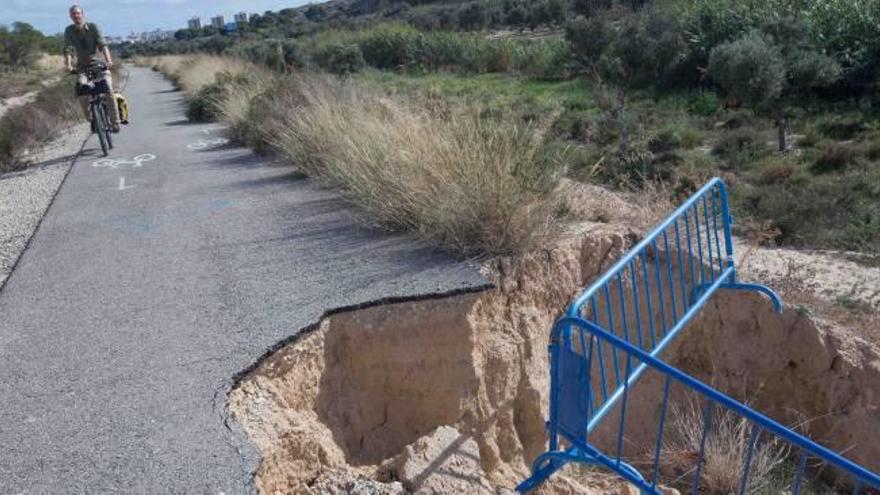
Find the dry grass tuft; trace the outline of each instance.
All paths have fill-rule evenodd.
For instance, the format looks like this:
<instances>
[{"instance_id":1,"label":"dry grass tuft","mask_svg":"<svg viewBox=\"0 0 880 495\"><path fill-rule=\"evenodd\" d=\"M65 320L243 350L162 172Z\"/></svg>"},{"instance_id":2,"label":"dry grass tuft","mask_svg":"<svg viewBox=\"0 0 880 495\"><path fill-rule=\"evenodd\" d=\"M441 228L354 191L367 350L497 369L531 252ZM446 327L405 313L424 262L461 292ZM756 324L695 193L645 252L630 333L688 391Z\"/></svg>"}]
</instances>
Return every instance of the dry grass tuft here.
<instances>
[{"instance_id":1,"label":"dry grass tuft","mask_svg":"<svg viewBox=\"0 0 880 495\"><path fill-rule=\"evenodd\" d=\"M204 87L215 82L218 74L224 73L233 77L243 74L247 74L262 71L250 63L236 58L205 55L170 55L158 57L143 57L135 60L138 65L151 67L170 78L187 96L192 96Z\"/></svg>"},{"instance_id":2,"label":"dry grass tuft","mask_svg":"<svg viewBox=\"0 0 880 495\"><path fill-rule=\"evenodd\" d=\"M742 476L742 470L748 451L752 433L752 424L746 419L720 407L714 407L711 427L705 446L705 460L701 470L701 493L718 494L738 493ZM668 470L675 473L686 473L678 479L693 478L699 454L703 432L703 409L694 400L673 406L671 411L672 437L664 446L664 461ZM758 439L753 451L749 476L745 492L752 494L772 490L777 481L772 473L787 461L789 447L775 437L766 433Z\"/></svg>"},{"instance_id":3,"label":"dry grass tuft","mask_svg":"<svg viewBox=\"0 0 880 495\"><path fill-rule=\"evenodd\" d=\"M247 137L255 132L254 128L262 125L262 116L251 110L256 99L265 93L278 82L277 78L265 70L255 70L249 74L245 80L230 84L224 93L223 98L212 102L221 120L229 125L229 131L234 139L247 144L254 145Z\"/></svg>"},{"instance_id":4,"label":"dry grass tuft","mask_svg":"<svg viewBox=\"0 0 880 495\"><path fill-rule=\"evenodd\" d=\"M412 231L433 242L465 256L484 254L513 254L538 247L555 229L557 204L552 193L559 177L538 167L543 138L542 129L505 122L484 120L467 112L431 109L419 104L381 97L351 83L328 78L301 77L274 98L276 125L272 126L271 142L306 173L341 190L346 197L372 214L379 224L397 230Z\"/></svg>"},{"instance_id":5,"label":"dry grass tuft","mask_svg":"<svg viewBox=\"0 0 880 495\"><path fill-rule=\"evenodd\" d=\"M60 55L43 54L37 62L36 68L41 71L59 73L64 65L64 58Z\"/></svg>"}]
</instances>

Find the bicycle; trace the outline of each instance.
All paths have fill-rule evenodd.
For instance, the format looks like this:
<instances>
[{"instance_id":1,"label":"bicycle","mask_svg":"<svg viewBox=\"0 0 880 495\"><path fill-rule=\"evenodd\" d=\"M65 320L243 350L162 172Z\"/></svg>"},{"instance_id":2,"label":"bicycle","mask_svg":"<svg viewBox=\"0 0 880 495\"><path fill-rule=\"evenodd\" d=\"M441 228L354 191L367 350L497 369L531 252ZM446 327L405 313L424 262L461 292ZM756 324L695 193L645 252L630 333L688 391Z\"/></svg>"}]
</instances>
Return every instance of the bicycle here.
<instances>
[{"instance_id":1,"label":"bicycle","mask_svg":"<svg viewBox=\"0 0 880 495\"><path fill-rule=\"evenodd\" d=\"M73 71L79 77L77 94L91 95L89 107L92 131L97 133L104 157L109 155L109 150L113 148L112 137L112 125L109 119L106 97L112 97L105 79L108 69L106 65L96 61L83 70Z\"/></svg>"}]
</instances>

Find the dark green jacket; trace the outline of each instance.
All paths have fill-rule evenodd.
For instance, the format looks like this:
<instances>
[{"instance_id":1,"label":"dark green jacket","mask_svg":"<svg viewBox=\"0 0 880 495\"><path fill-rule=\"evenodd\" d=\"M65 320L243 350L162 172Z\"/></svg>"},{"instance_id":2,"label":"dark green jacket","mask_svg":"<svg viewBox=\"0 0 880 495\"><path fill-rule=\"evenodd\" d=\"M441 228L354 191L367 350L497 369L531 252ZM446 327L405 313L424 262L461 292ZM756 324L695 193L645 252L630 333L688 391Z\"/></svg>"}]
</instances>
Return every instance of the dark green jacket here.
<instances>
[{"instance_id":1,"label":"dark green jacket","mask_svg":"<svg viewBox=\"0 0 880 495\"><path fill-rule=\"evenodd\" d=\"M93 23L86 23L82 30L78 30L75 25L69 25L66 29L64 35L65 53L71 55L77 55L77 68L86 68L94 59L99 50L103 49L106 43L97 25Z\"/></svg>"}]
</instances>

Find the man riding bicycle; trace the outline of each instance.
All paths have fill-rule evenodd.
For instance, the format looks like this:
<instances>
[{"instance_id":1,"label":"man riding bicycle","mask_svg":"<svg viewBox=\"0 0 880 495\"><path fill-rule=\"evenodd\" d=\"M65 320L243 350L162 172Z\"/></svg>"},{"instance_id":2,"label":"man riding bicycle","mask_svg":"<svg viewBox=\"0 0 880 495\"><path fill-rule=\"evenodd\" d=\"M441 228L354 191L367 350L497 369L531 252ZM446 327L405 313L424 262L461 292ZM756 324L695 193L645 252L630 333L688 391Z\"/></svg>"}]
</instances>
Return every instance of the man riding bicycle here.
<instances>
[{"instance_id":1,"label":"man riding bicycle","mask_svg":"<svg viewBox=\"0 0 880 495\"><path fill-rule=\"evenodd\" d=\"M73 24L67 27L64 34L65 54L65 61L68 71L81 74L85 72L89 66L96 62L96 53L100 51L106 63L108 71L104 76L111 123L113 133L119 133L119 110L115 98L109 96L112 92L112 81L109 72L113 64L109 49L99 29L95 23L89 23L85 22L84 10L78 5L72 5L68 11ZM91 121L89 106L91 98L92 89L78 81L74 92L79 100L87 119ZM75 54L77 59L76 69L74 69L73 60Z\"/></svg>"}]
</instances>

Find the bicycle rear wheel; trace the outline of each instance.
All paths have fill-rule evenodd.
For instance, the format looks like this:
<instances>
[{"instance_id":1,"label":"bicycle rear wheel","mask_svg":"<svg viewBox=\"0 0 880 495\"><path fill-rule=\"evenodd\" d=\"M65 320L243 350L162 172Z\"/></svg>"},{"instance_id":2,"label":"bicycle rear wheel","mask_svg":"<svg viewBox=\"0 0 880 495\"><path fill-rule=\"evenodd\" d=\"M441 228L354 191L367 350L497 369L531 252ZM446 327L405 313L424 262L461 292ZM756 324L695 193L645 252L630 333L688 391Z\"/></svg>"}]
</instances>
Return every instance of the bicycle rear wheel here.
<instances>
[{"instance_id":1,"label":"bicycle rear wheel","mask_svg":"<svg viewBox=\"0 0 880 495\"><path fill-rule=\"evenodd\" d=\"M108 110L106 100L106 98L104 98L101 105L106 132L107 140L110 149L113 150L112 128L112 124L110 123Z\"/></svg>"},{"instance_id":2,"label":"bicycle rear wheel","mask_svg":"<svg viewBox=\"0 0 880 495\"><path fill-rule=\"evenodd\" d=\"M102 105L97 102L92 102L91 109L93 124L99 139L100 145L104 156L108 156L110 147L108 138L109 134L107 131L106 121L106 117L104 114Z\"/></svg>"}]
</instances>

